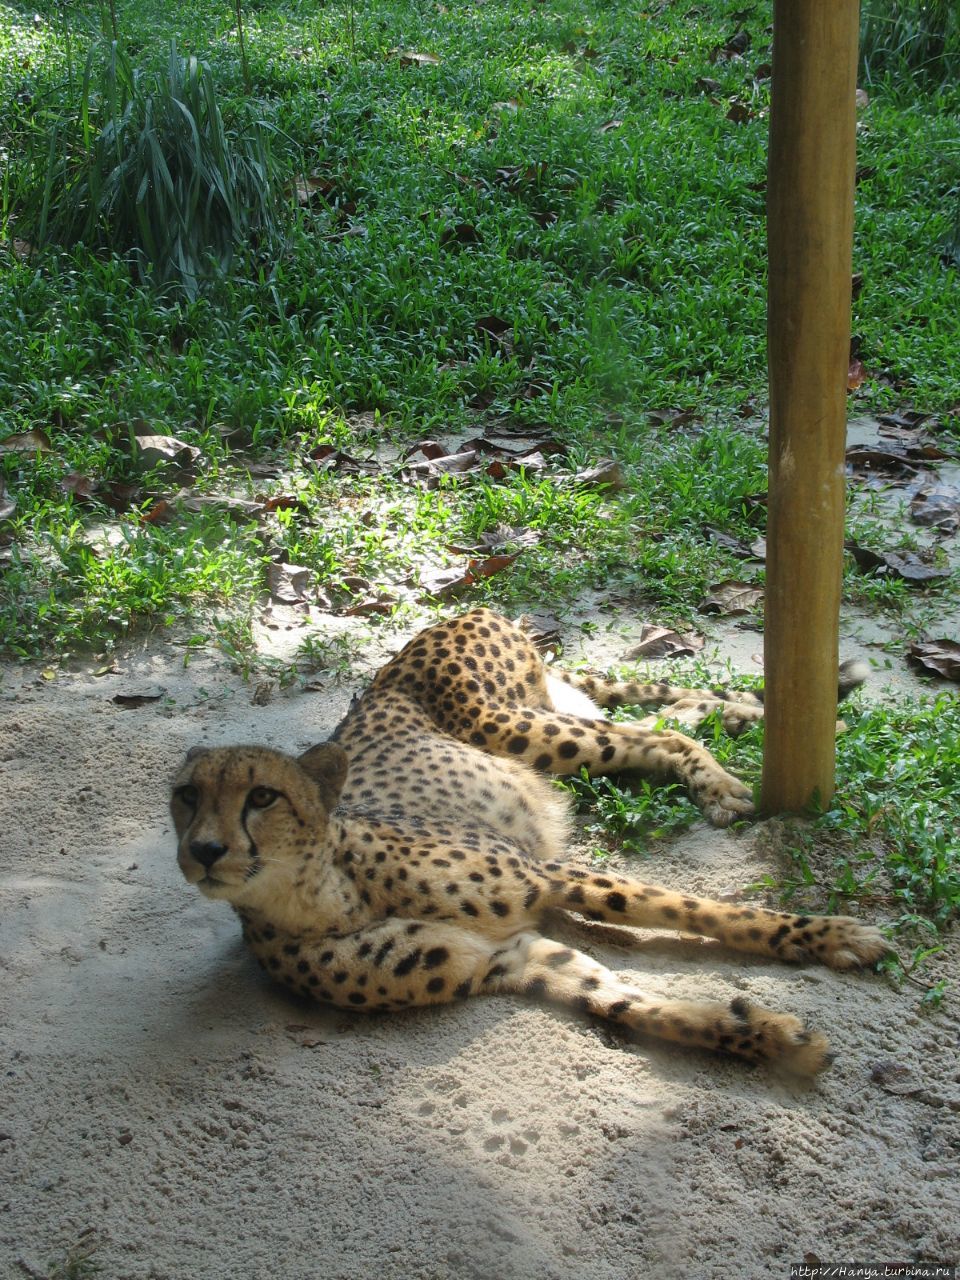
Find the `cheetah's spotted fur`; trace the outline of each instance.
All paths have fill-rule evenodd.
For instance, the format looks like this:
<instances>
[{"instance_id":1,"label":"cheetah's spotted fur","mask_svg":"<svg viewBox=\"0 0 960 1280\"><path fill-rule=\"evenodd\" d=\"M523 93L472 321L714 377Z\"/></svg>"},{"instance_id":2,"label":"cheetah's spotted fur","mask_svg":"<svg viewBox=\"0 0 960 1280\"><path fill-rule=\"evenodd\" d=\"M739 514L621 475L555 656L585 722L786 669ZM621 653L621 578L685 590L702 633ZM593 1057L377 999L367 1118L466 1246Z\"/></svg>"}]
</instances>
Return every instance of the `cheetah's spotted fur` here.
<instances>
[{"instance_id":1,"label":"cheetah's spotted fur","mask_svg":"<svg viewBox=\"0 0 960 1280\"><path fill-rule=\"evenodd\" d=\"M245 938L264 967L288 988L347 1009L395 1010L483 993L514 992L546 997L651 1035L815 1074L830 1060L823 1034L806 1031L797 1019L734 999L728 1004L657 999L624 982L591 958L539 933L543 913L556 908L620 925L669 928L719 939L731 948L786 960L812 959L839 969L871 963L887 949L879 930L849 918L801 916L705 901L559 859L568 833L567 805L542 774L635 769L682 778L708 818L720 826L751 809L746 787L721 769L705 749L678 733L608 722L584 695L605 703L667 704L691 721L717 707L731 729L763 713L757 697L656 685L614 684L563 673L579 700L576 714L555 710L561 687L521 631L484 609L424 631L379 672L328 742L294 758L260 746L193 750L175 780L172 803L181 869L208 897L230 901L241 918Z\"/></svg>"}]
</instances>

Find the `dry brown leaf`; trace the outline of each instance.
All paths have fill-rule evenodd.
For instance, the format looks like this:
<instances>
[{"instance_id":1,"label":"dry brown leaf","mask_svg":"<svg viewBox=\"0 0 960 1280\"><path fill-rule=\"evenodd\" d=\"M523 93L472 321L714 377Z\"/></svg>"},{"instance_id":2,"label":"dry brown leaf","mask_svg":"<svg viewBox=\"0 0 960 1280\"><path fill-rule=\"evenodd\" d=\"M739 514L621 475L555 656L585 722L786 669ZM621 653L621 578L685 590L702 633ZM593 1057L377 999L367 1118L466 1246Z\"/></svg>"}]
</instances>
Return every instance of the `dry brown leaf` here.
<instances>
[{"instance_id":1,"label":"dry brown leaf","mask_svg":"<svg viewBox=\"0 0 960 1280\"><path fill-rule=\"evenodd\" d=\"M60 482L60 487L64 492L73 496L81 502L88 501L96 494L98 486L96 481L92 478L83 474L73 472L63 477Z\"/></svg>"},{"instance_id":2,"label":"dry brown leaf","mask_svg":"<svg viewBox=\"0 0 960 1280\"><path fill-rule=\"evenodd\" d=\"M561 637L560 623L556 616L546 611L533 611L523 614L513 621L521 628L530 642L541 652L555 651L559 645Z\"/></svg>"},{"instance_id":3,"label":"dry brown leaf","mask_svg":"<svg viewBox=\"0 0 960 1280\"><path fill-rule=\"evenodd\" d=\"M481 243L481 237L476 226L471 223L459 222L454 225L444 229L439 236L439 246L444 247L455 245L477 244Z\"/></svg>"},{"instance_id":4,"label":"dry brown leaf","mask_svg":"<svg viewBox=\"0 0 960 1280\"><path fill-rule=\"evenodd\" d=\"M175 511L170 502L164 499L158 499L152 503L149 508L141 513L140 518L141 523L153 525L168 523Z\"/></svg>"},{"instance_id":5,"label":"dry brown leaf","mask_svg":"<svg viewBox=\"0 0 960 1280\"><path fill-rule=\"evenodd\" d=\"M889 1094L907 1096L920 1092L921 1085L911 1069L904 1064L888 1060L874 1063L871 1068L871 1080Z\"/></svg>"},{"instance_id":6,"label":"dry brown leaf","mask_svg":"<svg viewBox=\"0 0 960 1280\"><path fill-rule=\"evenodd\" d=\"M896 552L876 552L848 540L844 544L860 568L866 571L879 570L881 574L888 574L912 583L922 583L950 576L950 568L932 565L919 554L910 551Z\"/></svg>"},{"instance_id":7,"label":"dry brown leaf","mask_svg":"<svg viewBox=\"0 0 960 1280\"><path fill-rule=\"evenodd\" d=\"M684 410L677 408L663 408L649 411L647 416L656 424L674 429L678 429L694 422L702 421L693 410Z\"/></svg>"},{"instance_id":8,"label":"dry brown leaf","mask_svg":"<svg viewBox=\"0 0 960 1280\"><path fill-rule=\"evenodd\" d=\"M722 45L715 45L708 57L712 65L719 61L735 59L741 57L751 45L751 35L745 30L739 30Z\"/></svg>"},{"instance_id":9,"label":"dry brown leaf","mask_svg":"<svg viewBox=\"0 0 960 1280\"><path fill-rule=\"evenodd\" d=\"M526 165L508 166L499 167L495 172L494 179L498 184L510 187L516 187L533 184L542 181L547 171L548 166L546 162L540 161Z\"/></svg>"},{"instance_id":10,"label":"dry brown leaf","mask_svg":"<svg viewBox=\"0 0 960 1280\"><path fill-rule=\"evenodd\" d=\"M308 567L273 562L267 566L266 583L272 598L282 604L296 604L305 600L313 585L313 573Z\"/></svg>"},{"instance_id":11,"label":"dry brown leaf","mask_svg":"<svg viewBox=\"0 0 960 1280\"><path fill-rule=\"evenodd\" d=\"M727 580L710 587L704 600L698 607L700 612L721 614L727 616L734 616L752 612L763 598L763 589L753 584L732 580Z\"/></svg>"},{"instance_id":12,"label":"dry brown leaf","mask_svg":"<svg viewBox=\"0 0 960 1280\"><path fill-rule=\"evenodd\" d=\"M906 483L917 475L917 468L911 464L905 453L873 446L851 446L846 450L845 457L851 473L854 477L863 479L878 475L882 475L886 483Z\"/></svg>"},{"instance_id":13,"label":"dry brown leaf","mask_svg":"<svg viewBox=\"0 0 960 1280\"><path fill-rule=\"evenodd\" d=\"M112 699L113 703L125 709L136 709L153 702L160 700L164 695L164 689L155 688L133 693L116 693Z\"/></svg>"},{"instance_id":14,"label":"dry brown leaf","mask_svg":"<svg viewBox=\"0 0 960 1280\"><path fill-rule=\"evenodd\" d=\"M392 55L398 56L401 66L408 67L419 67L439 65L441 58L431 53L396 48L389 51Z\"/></svg>"},{"instance_id":15,"label":"dry brown leaf","mask_svg":"<svg viewBox=\"0 0 960 1280\"><path fill-rule=\"evenodd\" d=\"M609 458L603 458L594 466L577 472L574 477L575 484L585 486L605 488L611 491L620 491L627 488L628 483L621 465L617 460Z\"/></svg>"},{"instance_id":16,"label":"dry brown leaf","mask_svg":"<svg viewBox=\"0 0 960 1280\"><path fill-rule=\"evenodd\" d=\"M393 612L400 600L397 596L386 592L382 592L376 595L357 602L339 611L344 616L353 616L388 615Z\"/></svg>"},{"instance_id":17,"label":"dry brown leaf","mask_svg":"<svg viewBox=\"0 0 960 1280\"><path fill-rule=\"evenodd\" d=\"M724 117L734 123L740 124L745 123L755 118L756 113L744 103L735 100L731 104Z\"/></svg>"},{"instance_id":18,"label":"dry brown leaf","mask_svg":"<svg viewBox=\"0 0 960 1280\"><path fill-rule=\"evenodd\" d=\"M912 499L910 506L910 516L914 523L926 527L934 528L941 534L954 534L960 526L960 490L952 486L944 486L939 488L918 491Z\"/></svg>"},{"instance_id":19,"label":"dry brown leaf","mask_svg":"<svg viewBox=\"0 0 960 1280\"><path fill-rule=\"evenodd\" d=\"M293 182L287 184L286 194L303 207L320 201L327 202L334 196L337 190L337 182L328 175L312 174L297 179Z\"/></svg>"},{"instance_id":20,"label":"dry brown leaf","mask_svg":"<svg viewBox=\"0 0 960 1280\"><path fill-rule=\"evenodd\" d=\"M642 628L639 641L626 652L624 660L631 661L641 658L658 658L691 655L702 649L705 643L704 638L694 633L680 634L668 628L645 623Z\"/></svg>"},{"instance_id":21,"label":"dry brown leaf","mask_svg":"<svg viewBox=\"0 0 960 1280\"><path fill-rule=\"evenodd\" d=\"M321 445L308 452L307 458L320 469L330 471L336 470L348 474L377 474L381 469L380 464L372 459L358 459L331 445Z\"/></svg>"},{"instance_id":22,"label":"dry brown leaf","mask_svg":"<svg viewBox=\"0 0 960 1280\"><path fill-rule=\"evenodd\" d=\"M165 435L135 435L137 450L136 460L142 469L147 470L162 464L171 464L182 467L189 466L200 457L201 450L173 436Z\"/></svg>"},{"instance_id":23,"label":"dry brown leaf","mask_svg":"<svg viewBox=\"0 0 960 1280\"><path fill-rule=\"evenodd\" d=\"M46 453L52 451L52 446L48 436L41 430L32 430L27 432L11 434L0 441L0 454L17 453Z\"/></svg>"},{"instance_id":24,"label":"dry brown leaf","mask_svg":"<svg viewBox=\"0 0 960 1280\"><path fill-rule=\"evenodd\" d=\"M933 641L917 642L910 645L907 651L907 655L910 661L926 670L946 679L960 682L960 642L948 639L940 639Z\"/></svg>"},{"instance_id":25,"label":"dry brown leaf","mask_svg":"<svg viewBox=\"0 0 960 1280\"><path fill-rule=\"evenodd\" d=\"M489 556L483 559L471 559L465 570L452 569L444 570L422 578L421 585L433 596L449 596L475 583L480 579L490 577L501 572L514 562L522 552Z\"/></svg>"}]
</instances>

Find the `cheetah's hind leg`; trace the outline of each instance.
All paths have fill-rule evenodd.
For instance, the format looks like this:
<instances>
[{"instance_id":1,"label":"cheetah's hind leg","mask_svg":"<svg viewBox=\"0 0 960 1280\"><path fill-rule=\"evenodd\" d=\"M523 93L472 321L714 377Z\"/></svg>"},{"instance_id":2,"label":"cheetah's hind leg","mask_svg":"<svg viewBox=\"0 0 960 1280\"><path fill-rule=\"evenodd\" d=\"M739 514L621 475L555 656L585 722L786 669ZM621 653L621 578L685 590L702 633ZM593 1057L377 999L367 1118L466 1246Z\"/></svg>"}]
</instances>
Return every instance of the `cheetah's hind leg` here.
<instances>
[{"instance_id":1,"label":"cheetah's hind leg","mask_svg":"<svg viewBox=\"0 0 960 1280\"><path fill-rule=\"evenodd\" d=\"M270 975L303 996L354 1011L393 1011L443 1003L473 995L518 994L553 1002L650 1036L688 1046L729 1053L751 1062L772 1064L802 1076L813 1076L829 1064L828 1044L821 1033L807 1031L795 1017L754 1006L739 998L727 1003L663 999L642 993L584 954L529 930L498 942L450 924L392 919L347 936L307 940L270 931L268 937L247 927L247 941Z\"/></svg>"}]
</instances>

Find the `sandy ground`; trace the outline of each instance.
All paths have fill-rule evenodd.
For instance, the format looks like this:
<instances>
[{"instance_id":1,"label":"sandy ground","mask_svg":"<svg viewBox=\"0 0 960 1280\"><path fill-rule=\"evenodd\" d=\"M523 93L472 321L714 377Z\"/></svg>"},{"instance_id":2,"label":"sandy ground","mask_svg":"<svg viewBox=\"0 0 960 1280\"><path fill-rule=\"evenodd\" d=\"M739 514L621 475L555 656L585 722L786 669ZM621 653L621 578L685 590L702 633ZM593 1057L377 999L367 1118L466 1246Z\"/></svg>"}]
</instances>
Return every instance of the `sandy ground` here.
<instances>
[{"instance_id":1,"label":"sandy ground","mask_svg":"<svg viewBox=\"0 0 960 1280\"><path fill-rule=\"evenodd\" d=\"M646 938L630 951L596 929L576 941L658 993L728 997L735 993L795 1012L828 1031L840 1060L814 1087L799 1087L721 1059L619 1039L606 1028L506 997L389 1018L324 1012L271 987L242 948L232 912L189 889L177 871L166 805L168 779L188 745L256 740L296 749L326 737L346 705L353 687L257 691L208 653L183 666L183 648L157 638L121 658L107 675L7 669L0 685L0 768L4 837L0 854L3 1079L0 1091L0 1277L90 1276L143 1280L637 1280L641 1277L780 1277L798 1261L956 1261L960 1236L960 1081L958 996L940 1013L920 1014L916 989L893 990L880 978L774 966L676 937ZM642 865L644 878L695 892L722 894L778 869L753 831L743 836L697 830ZM121 706L114 696L161 694L138 708ZM960 973L960 948L953 941L946 968Z\"/></svg>"}]
</instances>

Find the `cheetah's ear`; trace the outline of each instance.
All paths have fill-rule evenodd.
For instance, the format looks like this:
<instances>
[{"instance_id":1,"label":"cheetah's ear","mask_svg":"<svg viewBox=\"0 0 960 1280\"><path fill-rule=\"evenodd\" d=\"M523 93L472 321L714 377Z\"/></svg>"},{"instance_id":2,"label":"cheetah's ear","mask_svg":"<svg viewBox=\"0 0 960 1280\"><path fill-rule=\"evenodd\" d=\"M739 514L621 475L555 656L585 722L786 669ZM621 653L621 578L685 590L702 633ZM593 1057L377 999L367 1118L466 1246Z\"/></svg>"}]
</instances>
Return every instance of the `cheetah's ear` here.
<instances>
[{"instance_id":1,"label":"cheetah's ear","mask_svg":"<svg viewBox=\"0 0 960 1280\"><path fill-rule=\"evenodd\" d=\"M298 758L299 765L318 785L322 799L326 807L332 810L336 805L346 779L348 764L346 753L338 746L332 743L322 743L310 748Z\"/></svg>"},{"instance_id":2,"label":"cheetah's ear","mask_svg":"<svg viewBox=\"0 0 960 1280\"><path fill-rule=\"evenodd\" d=\"M186 754L186 761L191 762L207 752L208 748L196 745L190 748L189 748Z\"/></svg>"}]
</instances>

